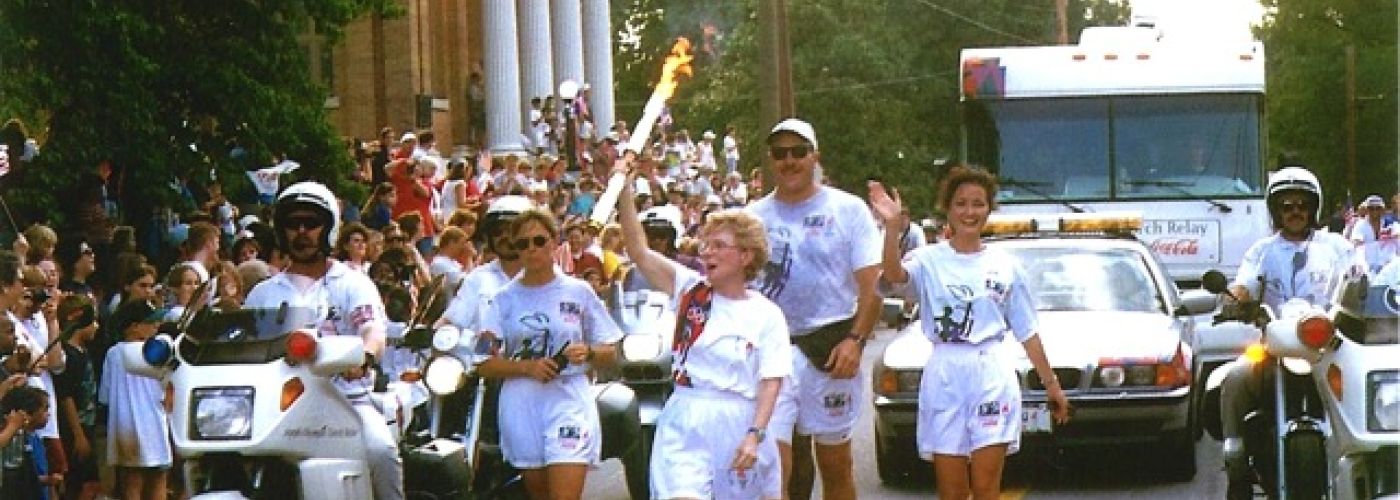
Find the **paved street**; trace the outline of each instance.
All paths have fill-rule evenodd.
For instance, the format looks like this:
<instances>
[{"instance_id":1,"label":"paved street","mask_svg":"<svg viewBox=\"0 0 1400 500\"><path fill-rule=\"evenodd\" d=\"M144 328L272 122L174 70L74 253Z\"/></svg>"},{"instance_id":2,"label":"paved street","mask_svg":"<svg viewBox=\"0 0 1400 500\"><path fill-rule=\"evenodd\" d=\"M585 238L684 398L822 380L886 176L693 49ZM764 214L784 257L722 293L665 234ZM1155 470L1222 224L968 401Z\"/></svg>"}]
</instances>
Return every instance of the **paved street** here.
<instances>
[{"instance_id":1,"label":"paved street","mask_svg":"<svg viewBox=\"0 0 1400 500\"><path fill-rule=\"evenodd\" d=\"M1225 487L1224 473L1219 470L1218 444L1207 436L1197 443L1198 473L1191 483L1168 482L1154 473L1155 450L1148 447L1096 449L1053 459L1027 456L1011 462L1002 498L1051 499L1118 499L1122 498L1147 499L1223 498ZM855 438L856 475L861 497L867 499L929 498L934 490L931 481L895 487L882 484L877 476L871 419L873 408L868 407L862 416ZM584 498L602 500L626 500L627 496L620 462L612 459L590 474ZM868 369L874 358L894 336L894 331L882 329L866 349L863 365ZM868 379L868 371L862 375Z\"/></svg>"}]
</instances>

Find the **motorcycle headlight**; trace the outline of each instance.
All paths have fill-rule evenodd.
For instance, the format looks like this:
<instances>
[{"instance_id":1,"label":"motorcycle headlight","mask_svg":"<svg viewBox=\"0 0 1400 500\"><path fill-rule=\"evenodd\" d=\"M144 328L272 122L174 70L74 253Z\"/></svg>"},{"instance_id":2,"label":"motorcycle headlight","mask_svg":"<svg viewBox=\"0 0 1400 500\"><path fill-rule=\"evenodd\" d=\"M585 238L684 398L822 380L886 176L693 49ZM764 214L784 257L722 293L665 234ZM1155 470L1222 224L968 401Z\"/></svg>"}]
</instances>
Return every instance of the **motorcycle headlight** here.
<instances>
[{"instance_id":1,"label":"motorcycle headlight","mask_svg":"<svg viewBox=\"0 0 1400 500\"><path fill-rule=\"evenodd\" d=\"M446 352L450 351L457 346L463 335L462 331L456 327L451 325L444 325L435 330L432 340L432 344L434 349L439 351Z\"/></svg>"},{"instance_id":2,"label":"motorcycle headlight","mask_svg":"<svg viewBox=\"0 0 1400 500\"><path fill-rule=\"evenodd\" d=\"M625 359L631 361L639 361L652 360L658 357L662 352L662 344L660 339L657 335L641 334L625 336L621 342L622 354Z\"/></svg>"},{"instance_id":3,"label":"motorcycle headlight","mask_svg":"<svg viewBox=\"0 0 1400 500\"><path fill-rule=\"evenodd\" d=\"M452 356L439 356L432 359L424 369L423 380L429 391L438 396L443 396L453 393L462 387L465 382L466 369L462 361Z\"/></svg>"},{"instance_id":4,"label":"motorcycle headlight","mask_svg":"<svg viewBox=\"0 0 1400 500\"><path fill-rule=\"evenodd\" d=\"M1369 373L1367 379L1368 423L1368 430L1374 432L1393 432L1400 431L1400 371L1379 371Z\"/></svg>"},{"instance_id":5,"label":"motorcycle headlight","mask_svg":"<svg viewBox=\"0 0 1400 500\"><path fill-rule=\"evenodd\" d=\"M193 391L191 401L194 425L192 439L201 440L233 440L250 438L252 428L254 387L221 387L219 388L200 388Z\"/></svg>"}]
</instances>

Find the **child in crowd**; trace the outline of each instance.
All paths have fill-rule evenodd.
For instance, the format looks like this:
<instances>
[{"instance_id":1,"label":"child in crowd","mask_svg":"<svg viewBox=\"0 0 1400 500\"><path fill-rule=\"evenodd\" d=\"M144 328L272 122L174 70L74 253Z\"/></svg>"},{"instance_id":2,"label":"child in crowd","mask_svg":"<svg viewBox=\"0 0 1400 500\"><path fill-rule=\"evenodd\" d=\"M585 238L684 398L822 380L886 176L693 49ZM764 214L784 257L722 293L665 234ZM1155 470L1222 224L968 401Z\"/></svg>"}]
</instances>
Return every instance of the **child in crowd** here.
<instances>
[{"instance_id":1,"label":"child in crowd","mask_svg":"<svg viewBox=\"0 0 1400 500\"><path fill-rule=\"evenodd\" d=\"M59 326L65 331L72 329L74 333L61 345L65 355L65 370L53 377L58 401L57 413L60 435L69 466L63 499L95 499L100 487L96 457L94 452L96 415L96 382L88 345L94 340L98 327L94 304L87 295L69 295L60 300L57 311Z\"/></svg>"},{"instance_id":2,"label":"child in crowd","mask_svg":"<svg viewBox=\"0 0 1400 500\"><path fill-rule=\"evenodd\" d=\"M110 320L117 331L122 333L122 341L108 351L104 364L103 376L98 395L99 401L108 406L108 430L107 463L116 468L121 489L120 498L130 499L163 500L166 495L167 470L172 464L172 448L168 438L169 428L162 388L157 380L130 373L125 368L122 357L123 345L139 344L154 335L162 317L160 310L146 300L124 302Z\"/></svg>"},{"instance_id":3,"label":"child in crowd","mask_svg":"<svg viewBox=\"0 0 1400 500\"><path fill-rule=\"evenodd\" d=\"M37 433L49 420L49 397L42 389L28 386L11 388L0 400L0 412L5 413L5 425L0 431L0 461L3 465L3 478L0 482L0 493L7 499L33 499L46 500L56 497L56 488L62 481L62 474L49 474L44 444Z\"/></svg>"}]
</instances>

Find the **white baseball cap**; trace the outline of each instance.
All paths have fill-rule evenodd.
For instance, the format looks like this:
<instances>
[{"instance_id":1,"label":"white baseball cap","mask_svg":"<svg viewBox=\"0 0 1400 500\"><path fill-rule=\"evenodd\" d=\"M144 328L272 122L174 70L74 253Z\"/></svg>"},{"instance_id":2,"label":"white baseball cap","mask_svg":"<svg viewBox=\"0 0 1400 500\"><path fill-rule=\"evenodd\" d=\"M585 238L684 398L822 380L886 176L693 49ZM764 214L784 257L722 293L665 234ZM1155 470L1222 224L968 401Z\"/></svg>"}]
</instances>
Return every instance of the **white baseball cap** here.
<instances>
[{"instance_id":1,"label":"white baseball cap","mask_svg":"<svg viewBox=\"0 0 1400 500\"><path fill-rule=\"evenodd\" d=\"M814 129L808 122L795 118L788 118L775 125L768 136L768 140L771 144L772 139L779 133L786 132L795 134L811 144L814 150L819 149Z\"/></svg>"}]
</instances>

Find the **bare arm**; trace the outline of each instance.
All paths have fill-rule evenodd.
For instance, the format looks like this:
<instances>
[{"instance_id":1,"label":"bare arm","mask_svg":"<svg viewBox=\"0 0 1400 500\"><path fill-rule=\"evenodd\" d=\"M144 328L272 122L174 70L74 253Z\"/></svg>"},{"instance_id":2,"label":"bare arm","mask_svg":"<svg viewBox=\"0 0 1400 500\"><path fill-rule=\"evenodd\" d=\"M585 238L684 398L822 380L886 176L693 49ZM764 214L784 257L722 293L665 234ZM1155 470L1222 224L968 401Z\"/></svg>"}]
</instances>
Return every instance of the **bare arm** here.
<instances>
[{"instance_id":1,"label":"bare arm","mask_svg":"<svg viewBox=\"0 0 1400 500\"><path fill-rule=\"evenodd\" d=\"M780 391L782 382L782 378L775 377L762 379L758 388L756 401L757 405L752 426L761 429L766 428L768 424L776 404L776 399Z\"/></svg>"},{"instance_id":2,"label":"bare arm","mask_svg":"<svg viewBox=\"0 0 1400 500\"><path fill-rule=\"evenodd\" d=\"M674 292L675 282L675 270L666 258L648 248L635 203L634 185L635 173L629 173L618 201L618 217L623 232L625 249L638 269L652 286L669 295ZM626 171L631 159L618 159L614 172Z\"/></svg>"},{"instance_id":3,"label":"bare arm","mask_svg":"<svg viewBox=\"0 0 1400 500\"><path fill-rule=\"evenodd\" d=\"M886 282L897 285L908 282L909 277L902 265L902 250L899 243L900 233L893 230L894 227L904 227L898 224L902 219L902 204L898 192L888 193L881 182L870 181L867 186L870 192L869 198L873 210L885 227L883 244L881 269Z\"/></svg>"},{"instance_id":4,"label":"bare arm","mask_svg":"<svg viewBox=\"0 0 1400 500\"><path fill-rule=\"evenodd\" d=\"M1066 423L1069 419L1069 404L1057 377L1048 361L1044 351L1042 343L1038 334L1033 333L1027 340L1022 343L1028 357L1047 391L1047 400L1053 404L1052 409L1056 423Z\"/></svg>"}]
</instances>

